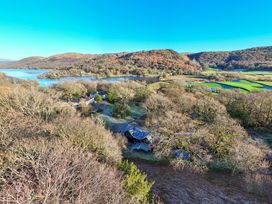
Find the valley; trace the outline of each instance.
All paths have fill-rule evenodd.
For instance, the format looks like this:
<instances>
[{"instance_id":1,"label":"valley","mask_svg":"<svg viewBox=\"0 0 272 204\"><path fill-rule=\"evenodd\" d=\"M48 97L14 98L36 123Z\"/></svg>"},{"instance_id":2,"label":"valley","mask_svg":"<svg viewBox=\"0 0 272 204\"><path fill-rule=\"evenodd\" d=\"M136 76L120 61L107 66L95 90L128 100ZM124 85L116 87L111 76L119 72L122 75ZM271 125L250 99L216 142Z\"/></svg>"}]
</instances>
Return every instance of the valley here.
<instances>
[{"instance_id":1,"label":"valley","mask_svg":"<svg viewBox=\"0 0 272 204\"><path fill-rule=\"evenodd\" d=\"M109 177L116 183L114 189L119 189L120 198L107 195L107 199L119 199L120 202L151 203L270 203L271 197L269 190L272 186L271 177L272 171L271 128L272 120L271 109L272 72L266 71L225 70L212 68L205 69L200 63L168 50L158 51L115 54L110 56L98 55L83 55L89 60L82 62L82 55L68 55L81 61L69 59L68 62L75 63L72 68L51 67L51 69L31 68L33 66L11 68L14 64L0 70L0 101L2 117L0 121L1 133L1 175L4 180L0 185L13 194L17 184L8 178L13 178L23 182L26 178L11 174L8 169L16 172L25 167L25 175L32 176L37 175L28 171L39 167L30 165L25 157L31 157L34 164L38 162L31 151L33 147L42 158L52 159L44 149L49 149L57 159L63 159L60 153L55 149L61 142L69 153L64 155L66 160L71 160L74 150L78 156L76 165L82 166L86 156L92 165L105 165L105 171L118 171L122 176ZM24 187L28 190L24 195L37 189L26 183ZM99 174L94 174L107 182L109 178ZM35 58L35 63L39 63L45 58ZM81 191L70 185L74 192L81 193ZM69 175L76 180L74 172ZM16 156L20 161L14 160L12 155ZM18 121L32 121L27 124ZM16 114L16 122L11 122ZM52 190L52 195L57 196L57 193ZM54 180L54 175L49 174L50 178ZM63 59L61 55L54 60ZM86 187L90 184L82 182ZM50 171L55 168L49 166ZM131 179L135 179L131 184Z\"/></svg>"}]
</instances>

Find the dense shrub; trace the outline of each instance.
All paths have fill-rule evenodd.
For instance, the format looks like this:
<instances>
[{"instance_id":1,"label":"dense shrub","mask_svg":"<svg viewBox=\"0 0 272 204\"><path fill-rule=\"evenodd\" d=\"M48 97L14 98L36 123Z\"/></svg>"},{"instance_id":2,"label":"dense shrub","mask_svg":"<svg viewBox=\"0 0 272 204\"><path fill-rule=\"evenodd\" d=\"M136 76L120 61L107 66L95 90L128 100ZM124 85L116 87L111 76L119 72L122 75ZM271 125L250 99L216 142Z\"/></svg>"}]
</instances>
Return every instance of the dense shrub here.
<instances>
[{"instance_id":1,"label":"dense shrub","mask_svg":"<svg viewBox=\"0 0 272 204\"><path fill-rule=\"evenodd\" d=\"M106 130L98 118L83 118L76 114L74 108L58 100L58 96L51 98L50 94L55 94L48 89L44 89L43 92L35 88L25 88L18 85L11 86L8 84L8 89L3 89L0 86L1 93L0 98L0 200L4 203L142 203L147 201L148 196L151 186L144 177L146 176L133 167L123 176L114 165L122 161L121 149L119 142L114 138L110 132Z\"/></svg>"},{"instance_id":2,"label":"dense shrub","mask_svg":"<svg viewBox=\"0 0 272 204\"><path fill-rule=\"evenodd\" d=\"M110 103L114 103L119 101L120 99L117 94L116 92L109 92L107 96L107 99Z\"/></svg>"},{"instance_id":3,"label":"dense shrub","mask_svg":"<svg viewBox=\"0 0 272 204\"><path fill-rule=\"evenodd\" d=\"M32 117L36 116L43 119L47 121L51 120L55 118L59 115L66 115L68 116L74 113L74 110L69 106L63 103L60 103L50 98L46 95L40 92L34 88L28 89L20 87L13 87L7 91L0 89L0 106L4 108L8 112L20 112L28 116L32 116Z\"/></svg>"},{"instance_id":4,"label":"dense shrub","mask_svg":"<svg viewBox=\"0 0 272 204\"><path fill-rule=\"evenodd\" d=\"M233 149L231 150L230 155L232 157L234 164L233 163L234 166L233 171L242 172L254 172L260 169L261 168L266 168L268 164L264 161L265 154L261 150L256 142L246 143L248 142L236 142Z\"/></svg>"},{"instance_id":5,"label":"dense shrub","mask_svg":"<svg viewBox=\"0 0 272 204\"><path fill-rule=\"evenodd\" d=\"M1 175L0 186L0 200L4 203L92 203L130 203L125 194L122 188L122 182L120 174L113 168L107 166L97 162L93 156L89 153L84 152L79 148L72 147L63 142L59 142L49 143L42 140L33 141L23 145L15 151L16 157L15 165Z\"/></svg>"},{"instance_id":6,"label":"dense shrub","mask_svg":"<svg viewBox=\"0 0 272 204\"><path fill-rule=\"evenodd\" d=\"M194 107L193 108L193 114L198 118L206 122L210 123L215 122L216 119L218 115L222 115L226 113L225 107L217 101L210 97L202 96L200 99L199 97Z\"/></svg>"},{"instance_id":7,"label":"dense shrub","mask_svg":"<svg viewBox=\"0 0 272 204\"><path fill-rule=\"evenodd\" d=\"M98 103L102 103L103 101L103 99L101 95L97 94L95 97L95 99Z\"/></svg>"},{"instance_id":8,"label":"dense shrub","mask_svg":"<svg viewBox=\"0 0 272 204\"><path fill-rule=\"evenodd\" d=\"M179 100L181 98L182 98L185 93L185 82L181 80L177 81L171 83L164 87L163 87L161 91L166 95L167 95L168 98L175 102Z\"/></svg>"},{"instance_id":9,"label":"dense shrub","mask_svg":"<svg viewBox=\"0 0 272 204\"><path fill-rule=\"evenodd\" d=\"M118 169L124 172L125 176L124 184L125 186L125 190L129 195L133 201L144 203L147 203L148 200L150 195L150 191L153 184L149 182L146 178L146 174L137 169L136 165L127 161L124 161L118 165Z\"/></svg>"},{"instance_id":10,"label":"dense shrub","mask_svg":"<svg viewBox=\"0 0 272 204\"><path fill-rule=\"evenodd\" d=\"M95 82L83 81L78 82L80 83L86 88L87 92L87 93L91 93L96 91L97 89L97 83Z\"/></svg>"},{"instance_id":11,"label":"dense shrub","mask_svg":"<svg viewBox=\"0 0 272 204\"><path fill-rule=\"evenodd\" d=\"M246 127L259 127L272 129L272 98L271 94L267 94L267 92L254 92L249 94L233 93L225 93L221 95L221 99L225 104L228 111L231 116L240 120L242 124Z\"/></svg>"},{"instance_id":12,"label":"dense shrub","mask_svg":"<svg viewBox=\"0 0 272 204\"><path fill-rule=\"evenodd\" d=\"M124 101L122 100L120 101L115 103L114 106L112 115L117 118L124 118L128 116L129 114L129 108L130 108L128 104Z\"/></svg>"},{"instance_id":13,"label":"dense shrub","mask_svg":"<svg viewBox=\"0 0 272 204\"><path fill-rule=\"evenodd\" d=\"M143 107L150 115L159 113L164 112L172 108L173 106L172 102L167 98L162 95L158 94L151 94L147 99L145 103L144 102Z\"/></svg>"},{"instance_id":14,"label":"dense shrub","mask_svg":"<svg viewBox=\"0 0 272 204\"><path fill-rule=\"evenodd\" d=\"M210 167L216 169L222 169L237 172L248 172L255 171L262 168L264 157L263 150L258 145L250 152L242 154L245 151L250 151L249 144L250 139L245 130L236 121L229 117L227 110L223 104L227 104L222 97L219 102L216 97L207 93L206 90L199 89L192 92L184 89L180 83L175 83L165 87L157 94L152 94L148 97L143 106L147 112L147 118L145 123L149 128L155 132L157 136L154 151L157 156L164 157L173 158L174 152L178 149L189 153L191 157L187 160L182 160L182 158L175 159L172 164L180 168L189 167L197 171L201 171L206 170ZM242 155L237 155L239 151ZM254 154L257 152L263 154ZM251 159L246 156L250 155Z\"/></svg>"},{"instance_id":15,"label":"dense shrub","mask_svg":"<svg viewBox=\"0 0 272 204\"><path fill-rule=\"evenodd\" d=\"M137 88L135 91L134 101L137 102L143 102L147 99L150 94L150 90L145 86L144 86Z\"/></svg>"},{"instance_id":16,"label":"dense shrub","mask_svg":"<svg viewBox=\"0 0 272 204\"><path fill-rule=\"evenodd\" d=\"M92 111L92 106L87 102L85 101L87 100L81 99L79 103L79 107L80 113L84 116L90 116L90 115Z\"/></svg>"},{"instance_id":17,"label":"dense shrub","mask_svg":"<svg viewBox=\"0 0 272 204\"><path fill-rule=\"evenodd\" d=\"M89 118L83 119L76 117L72 118L62 118L57 121L56 130L56 134L62 138L68 140L72 144L80 147L87 151L93 152L100 160L106 161L110 163L120 161L122 157L121 154L121 150L117 142L111 134L102 126L98 124L94 123L94 121Z\"/></svg>"},{"instance_id":18,"label":"dense shrub","mask_svg":"<svg viewBox=\"0 0 272 204\"><path fill-rule=\"evenodd\" d=\"M135 82L131 84L129 83L118 83L114 84L111 86L109 91L116 96L124 101L128 102L133 98L135 93L133 87Z\"/></svg>"},{"instance_id":19,"label":"dense shrub","mask_svg":"<svg viewBox=\"0 0 272 204\"><path fill-rule=\"evenodd\" d=\"M59 91L61 91L62 95L63 98L66 99L78 98L86 95L88 91L86 87L82 84L80 83L68 82L69 81L65 82L55 85L55 89Z\"/></svg>"}]
</instances>

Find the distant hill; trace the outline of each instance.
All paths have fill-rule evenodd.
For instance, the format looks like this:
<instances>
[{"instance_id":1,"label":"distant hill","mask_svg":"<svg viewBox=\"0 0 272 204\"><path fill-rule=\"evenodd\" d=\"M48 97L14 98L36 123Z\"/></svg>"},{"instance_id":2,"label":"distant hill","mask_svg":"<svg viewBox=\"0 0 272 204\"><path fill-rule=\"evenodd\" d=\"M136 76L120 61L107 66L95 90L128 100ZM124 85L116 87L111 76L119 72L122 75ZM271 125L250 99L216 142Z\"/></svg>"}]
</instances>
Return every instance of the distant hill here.
<instances>
[{"instance_id":1,"label":"distant hill","mask_svg":"<svg viewBox=\"0 0 272 204\"><path fill-rule=\"evenodd\" d=\"M25 58L21 60L12 62L8 61L0 61L0 68L33 68L54 69L67 70L74 69L97 73L97 70L110 70L115 69L122 70L122 74L126 70L139 69L164 70L169 71L173 70L177 74L199 70L203 67L210 67L228 70L236 69L259 70L272 70L272 46L268 47L260 47L236 51L203 52L191 54L192 53L178 53L174 50L166 49L145 51L133 52L129 53L125 52L109 54L91 54L69 53L55 55L48 57L41 57L37 56L33 57Z\"/></svg>"},{"instance_id":2,"label":"distant hill","mask_svg":"<svg viewBox=\"0 0 272 204\"><path fill-rule=\"evenodd\" d=\"M225 52L203 52L199 53L191 54L188 55L191 60L195 60L197 61L201 64L205 66L206 66L228 70L236 69L259 70L272 70L272 46L268 46L270 47L260 47L242 50L237 51Z\"/></svg>"},{"instance_id":3,"label":"distant hill","mask_svg":"<svg viewBox=\"0 0 272 204\"><path fill-rule=\"evenodd\" d=\"M76 65L88 71L88 69L92 69L95 67L99 67L105 69L112 69L116 68L125 67L129 69L142 68L146 69L165 70L195 71L201 67L197 64L192 62L186 55L182 55L173 50L166 49L164 50L157 50L143 51L128 53L108 54L100 55L88 60L83 63Z\"/></svg>"},{"instance_id":4,"label":"distant hill","mask_svg":"<svg viewBox=\"0 0 272 204\"><path fill-rule=\"evenodd\" d=\"M130 69L141 68L145 69L168 70L189 71L194 71L200 69L200 67L197 63L193 62L185 55L180 54L173 50L155 50L135 52L129 53L125 52L112 54L104 54L96 55L86 54L72 53L68 53L46 57L33 57L25 58L19 61L2 65L0 67L11 68L33 68L56 69L78 69L83 70L87 72L93 71L95 69L115 69L126 67L124 68Z\"/></svg>"},{"instance_id":5,"label":"distant hill","mask_svg":"<svg viewBox=\"0 0 272 204\"><path fill-rule=\"evenodd\" d=\"M13 62L12 60L4 59L0 59L0 64L7 64Z\"/></svg>"},{"instance_id":6,"label":"distant hill","mask_svg":"<svg viewBox=\"0 0 272 204\"><path fill-rule=\"evenodd\" d=\"M48 57L43 57L37 56L25 58L18 61L13 62L9 63L4 63L0 64L0 68L33 68L52 69L60 69L72 66L76 63L79 63L84 61L84 60L92 58L93 57L97 55L86 54L74 53L65 53L63 54L55 55Z\"/></svg>"}]
</instances>

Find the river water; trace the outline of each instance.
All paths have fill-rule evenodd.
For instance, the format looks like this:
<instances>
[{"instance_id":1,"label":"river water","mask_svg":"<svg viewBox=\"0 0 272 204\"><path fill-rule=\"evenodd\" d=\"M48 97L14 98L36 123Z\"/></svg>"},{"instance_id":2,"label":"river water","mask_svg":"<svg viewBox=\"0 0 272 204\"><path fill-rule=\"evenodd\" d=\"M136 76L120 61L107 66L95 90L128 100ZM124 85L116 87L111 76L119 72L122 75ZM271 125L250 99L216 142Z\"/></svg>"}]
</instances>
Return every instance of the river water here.
<instances>
[{"instance_id":1,"label":"river water","mask_svg":"<svg viewBox=\"0 0 272 204\"><path fill-rule=\"evenodd\" d=\"M37 81L40 85L44 87L59 83L65 81L77 81L81 80L90 81L100 81L115 82L127 80L137 80L141 78L140 76L130 76L112 77L98 78L95 76L90 76L70 77L65 77L58 79L49 79L45 78L41 79L37 77L40 75L53 70L37 69L0 69L0 72L4 73L8 76L14 77L26 80L33 80Z\"/></svg>"}]
</instances>

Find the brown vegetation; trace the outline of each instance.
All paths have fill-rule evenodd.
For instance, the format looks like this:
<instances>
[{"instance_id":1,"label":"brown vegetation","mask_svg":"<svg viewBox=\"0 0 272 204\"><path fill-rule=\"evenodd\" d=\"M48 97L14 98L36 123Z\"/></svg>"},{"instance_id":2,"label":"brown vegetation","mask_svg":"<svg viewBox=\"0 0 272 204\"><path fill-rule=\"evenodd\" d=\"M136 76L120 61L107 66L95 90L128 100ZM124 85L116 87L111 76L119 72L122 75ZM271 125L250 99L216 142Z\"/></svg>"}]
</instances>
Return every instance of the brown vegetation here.
<instances>
[{"instance_id":1,"label":"brown vegetation","mask_svg":"<svg viewBox=\"0 0 272 204\"><path fill-rule=\"evenodd\" d=\"M240 120L242 124L246 127L251 127L258 128L256 127L265 128L272 130L272 96L266 92L252 92L248 94L244 94L237 92L222 92L219 97L220 99L225 105L229 113L232 117Z\"/></svg>"},{"instance_id":2,"label":"brown vegetation","mask_svg":"<svg viewBox=\"0 0 272 204\"><path fill-rule=\"evenodd\" d=\"M156 154L165 157L171 157L174 151L178 149L189 152L192 157L188 160L177 159L175 163L183 167L188 165L200 170L204 170L210 168L221 170L229 170L233 172L246 172L255 171L264 167L265 151L263 153L264 145L258 143L254 143L252 139L248 136L245 130L233 119L229 117L227 110L223 104L213 96L208 94L205 90L186 90L183 86L178 83L173 83L162 89L158 94L151 94L143 105L148 114L146 125L158 134L158 143L154 148Z\"/></svg>"},{"instance_id":3,"label":"brown vegetation","mask_svg":"<svg viewBox=\"0 0 272 204\"><path fill-rule=\"evenodd\" d=\"M184 81L171 81L154 90L144 83L132 82L113 83L67 82L57 85L52 88L43 89L29 85L25 86L15 84L3 76L3 80L0 84L0 181L0 196L0 200L9 203L15 202L50 203L81 203L83 199L88 203L146 203L151 202L150 191L152 184L147 181L144 173L138 170L134 164L122 161L122 149L124 145L103 127L103 123L92 113L88 106L80 105L81 115L72 107L62 100L85 97L95 91L108 91L108 101L116 107L115 113L124 117L121 112L128 110L124 106L140 105L146 110L147 116L145 124L151 131L156 141L153 145L155 156L166 158L177 170L185 168L195 172L206 172L210 170L218 170L247 176L245 190L254 191L267 197L270 196L264 188L272 184L263 178L263 173L268 171L271 164L265 159L272 151L261 141L251 139L244 128L248 126L255 127L271 128L270 113L271 97L263 92L246 94L230 91L223 91L218 94L213 94L205 89L197 88L186 88ZM190 154L190 158L175 157L175 150L181 150Z\"/></svg>"},{"instance_id":4,"label":"brown vegetation","mask_svg":"<svg viewBox=\"0 0 272 204\"><path fill-rule=\"evenodd\" d=\"M46 58L40 57L34 57L23 59L19 61L10 63L4 65L0 65L0 67L11 68L33 68L56 69L61 71L57 71L44 74L39 77L44 78L44 77L51 78L57 78L67 76L78 76L94 74L105 76L125 74L137 75L158 74L164 74L168 73L173 75L185 73L191 73L201 69L201 68L197 62L193 60L192 61L187 57L172 50L152 50L148 51L144 51L129 53L103 54L101 55L87 55L70 53L61 55L57 55Z\"/></svg>"},{"instance_id":5,"label":"brown vegetation","mask_svg":"<svg viewBox=\"0 0 272 204\"><path fill-rule=\"evenodd\" d=\"M13 84L8 80L4 83L8 89L0 87L0 160L0 203L7 203L118 203L143 203L148 202L149 192L150 188L143 192L139 191L132 191L124 185L133 174L129 173L125 176L122 171L117 170L117 165L122 159L121 149L118 142L98 121L90 118L82 119L71 106L58 100L59 91L47 89L43 90L30 86L25 88L19 84ZM142 178L142 179L133 185L135 189L147 186L151 187L144 174L140 171L136 174Z\"/></svg>"},{"instance_id":6,"label":"brown vegetation","mask_svg":"<svg viewBox=\"0 0 272 204\"><path fill-rule=\"evenodd\" d=\"M2 175L0 184L1 188L0 195L0 201L4 203L92 203L127 203L125 194L122 188L122 181L121 174L117 172L114 168L98 163L95 158L89 153L85 153L79 148L75 148L62 142L48 142L41 140L29 142L18 148L15 157L16 161L13 167L11 167Z\"/></svg>"},{"instance_id":7,"label":"brown vegetation","mask_svg":"<svg viewBox=\"0 0 272 204\"><path fill-rule=\"evenodd\" d=\"M255 48L237 51L227 52L205 52L188 55L192 61L193 59L197 61L205 67L221 68L227 70L237 69L258 70L271 70L272 66L272 47L258 47L260 48Z\"/></svg>"}]
</instances>

